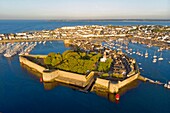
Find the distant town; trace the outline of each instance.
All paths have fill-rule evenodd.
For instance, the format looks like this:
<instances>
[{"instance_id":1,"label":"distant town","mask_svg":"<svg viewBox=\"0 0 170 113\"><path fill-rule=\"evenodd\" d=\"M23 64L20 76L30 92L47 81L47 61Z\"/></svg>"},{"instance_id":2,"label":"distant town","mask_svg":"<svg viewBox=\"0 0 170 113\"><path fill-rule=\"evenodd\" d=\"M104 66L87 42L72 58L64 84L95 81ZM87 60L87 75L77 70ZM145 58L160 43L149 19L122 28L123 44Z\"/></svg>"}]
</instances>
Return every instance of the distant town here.
<instances>
[{"instance_id":1,"label":"distant town","mask_svg":"<svg viewBox=\"0 0 170 113\"><path fill-rule=\"evenodd\" d=\"M129 26L114 26L110 25L106 26L92 25L90 26L76 26L64 27L58 28L54 30L50 30L34 31L18 33L2 34L0 34L0 39L2 43L2 41L21 40L35 40L33 41L40 40L45 40L66 39L74 39L81 38L85 39L94 38L109 38L122 37L139 39L143 39L157 41L169 44L170 42L170 26L151 25L147 25Z\"/></svg>"}]
</instances>

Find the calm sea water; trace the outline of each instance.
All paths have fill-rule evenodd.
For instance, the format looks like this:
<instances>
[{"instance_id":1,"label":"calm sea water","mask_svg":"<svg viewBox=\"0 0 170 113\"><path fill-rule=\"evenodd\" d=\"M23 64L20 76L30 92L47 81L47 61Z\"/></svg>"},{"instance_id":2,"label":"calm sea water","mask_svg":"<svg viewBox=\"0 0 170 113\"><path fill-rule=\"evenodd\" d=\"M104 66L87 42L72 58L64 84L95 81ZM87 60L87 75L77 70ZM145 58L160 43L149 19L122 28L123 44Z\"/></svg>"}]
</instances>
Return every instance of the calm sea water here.
<instances>
[{"instance_id":1,"label":"calm sea water","mask_svg":"<svg viewBox=\"0 0 170 113\"><path fill-rule=\"evenodd\" d=\"M11 58L6 58L0 53L0 112L5 113L81 113L144 113L170 113L170 90L165 89L163 86L147 83L139 83L137 87L130 90L121 95L121 99L119 103L112 102L105 98L100 96L98 96L94 93L83 93L64 86L58 86L50 90L45 90L44 84L40 83L38 77L20 65L17 55ZM0 33L12 33L26 31L34 30L51 29L64 26L85 25L110 25L108 24L117 25L166 25L170 25L170 22L60 22L38 21L0 21ZM130 57L136 58L137 62L139 62L143 65L138 65L142 68L141 73L144 76L151 78L155 80L159 80L165 82L170 79L169 71L170 67L169 60L170 62L170 51L163 51L164 61L155 63L156 64L152 63L153 52L159 48L153 47L149 49L144 46L146 45L133 44L128 45L132 48L134 48L144 52L148 49L149 58L140 57L134 54ZM56 41L52 42L47 42L45 46L42 44L38 44L35 49L30 53L34 54L47 54L50 52L62 52L68 49L64 45L62 41ZM156 53L158 57L161 53Z\"/></svg>"},{"instance_id":2,"label":"calm sea water","mask_svg":"<svg viewBox=\"0 0 170 113\"><path fill-rule=\"evenodd\" d=\"M41 30L52 30L56 28L59 28L65 26L69 26L86 25L118 25L122 26L127 25L165 25L163 26L168 25L170 26L170 22L166 21L156 21L158 22L152 21L120 21L68 21L64 22L60 21L55 21L35 20L37 21L33 20L15 20L12 21L8 20L0 20L0 33L12 33L28 31Z\"/></svg>"}]
</instances>

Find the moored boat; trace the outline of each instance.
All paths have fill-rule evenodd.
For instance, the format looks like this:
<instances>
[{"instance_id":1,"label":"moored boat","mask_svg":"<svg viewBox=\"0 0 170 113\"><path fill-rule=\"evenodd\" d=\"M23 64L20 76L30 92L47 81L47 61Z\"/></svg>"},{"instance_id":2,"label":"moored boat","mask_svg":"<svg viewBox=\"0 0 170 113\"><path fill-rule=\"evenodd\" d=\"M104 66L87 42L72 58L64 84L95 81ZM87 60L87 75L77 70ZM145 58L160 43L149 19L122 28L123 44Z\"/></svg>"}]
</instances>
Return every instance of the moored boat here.
<instances>
[{"instance_id":1,"label":"moored boat","mask_svg":"<svg viewBox=\"0 0 170 113\"><path fill-rule=\"evenodd\" d=\"M148 53L146 49L145 58L148 58Z\"/></svg>"},{"instance_id":2,"label":"moored boat","mask_svg":"<svg viewBox=\"0 0 170 113\"><path fill-rule=\"evenodd\" d=\"M161 53L159 58L157 59L160 61L162 61L163 60L162 53Z\"/></svg>"},{"instance_id":3,"label":"moored boat","mask_svg":"<svg viewBox=\"0 0 170 113\"><path fill-rule=\"evenodd\" d=\"M156 52L155 50L153 58L157 58L156 53Z\"/></svg>"},{"instance_id":4,"label":"moored boat","mask_svg":"<svg viewBox=\"0 0 170 113\"><path fill-rule=\"evenodd\" d=\"M153 59L153 61L151 62L156 63L157 59Z\"/></svg>"}]
</instances>

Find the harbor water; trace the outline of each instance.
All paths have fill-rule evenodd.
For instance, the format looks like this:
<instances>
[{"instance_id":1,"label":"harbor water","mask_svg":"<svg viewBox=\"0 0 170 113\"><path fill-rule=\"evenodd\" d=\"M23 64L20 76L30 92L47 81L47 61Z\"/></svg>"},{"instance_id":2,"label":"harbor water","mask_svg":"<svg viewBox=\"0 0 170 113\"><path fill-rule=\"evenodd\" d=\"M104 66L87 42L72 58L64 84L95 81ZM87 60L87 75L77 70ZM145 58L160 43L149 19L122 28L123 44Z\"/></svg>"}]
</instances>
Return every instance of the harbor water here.
<instances>
[{"instance_id":1,"label":"harbor water","mask_svg":"<svg viewBox=\"0 0 170 113\"><path fill-rule=\"evenodd\" d=\"M110 101L107 97L103 96L99 96L95 93L90 92L88 93L84 93L74 89L60 85L58 85L50 90L45 89L44 84L40 82L38 77L31 71L20 65L19 60L17 54L13 57L9 58L4 57L3 54L0 54L0 112L5 113L81 113L145 113L170 113L170 89L165 88L161 85L152 84L148 82L140 82L134 87L129 90L125 91L121 96L119 102L114 102ZM161 52L157 52L158 47L154 47L148 48L144 45L133 43L129 43L129 48L132 48L135 52L139 51L144 54L147 50L148 54L148 58L143 57L136 54L126 54L129 56L136 59L139 65L140 70L142 75L146 77L150 78L154 80L158 80L164 83L170 81L170 76L169 72L170 68L170 50L164 50ZM23 21L1 20L0 23L0 33L14 33L18 32L38 30L47 29L53 29L65 26L88 25L153 25L169 25L170 27L170 22L144 22L146 21L138 22L126 22L118 21L114 22L110 21L106 22L92 21L94 22L82 21L67 22L57 21L31 21L27 20ZM63 41L48 41L44 44L42 43L37 45L31 52L31 54L47 54L50 52L59 52L61 53L70 48L65 47ZM155 51L158 58L162 52L163 61L158 61L155 63L152 62Z\"/></svg>"}]
</instances>

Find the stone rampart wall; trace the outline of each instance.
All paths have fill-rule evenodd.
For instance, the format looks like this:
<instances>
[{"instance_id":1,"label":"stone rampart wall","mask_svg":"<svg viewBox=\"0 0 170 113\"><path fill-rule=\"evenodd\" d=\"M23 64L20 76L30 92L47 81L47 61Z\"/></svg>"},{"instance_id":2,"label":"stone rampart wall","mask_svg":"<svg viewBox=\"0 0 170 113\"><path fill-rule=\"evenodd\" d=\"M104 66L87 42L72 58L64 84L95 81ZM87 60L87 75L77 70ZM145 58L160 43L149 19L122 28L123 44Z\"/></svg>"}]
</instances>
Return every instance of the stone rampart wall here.
<instances>
[{"instance_id":1,"label":"stone rampart wall","mask_svg":"<svg viewBox=\"0 0 170 113\"><path fill-rule=\"evenodd\" d=\"M87 75L83 75L69 72L58 70L57 70L50 72L42 72L46 69L45 68L21 56L19 58L20 62L34 69L42 74L43 80L44 82L48 82L55 81L55 80L62 81L62 82L71 84L76 85L81 83L82 85L80 86L84 86L88 85L89 82L93 79L94 73L95 72L90 72L89 75L85 76ZM43 58L47 56L45 55L29 55L27 56Z\"/></svg>"},{"instance_id":2,"label":"stone rampart wall","mask_svg":"<svg viewBox=\"0 0 170 113\"><path fill-rule=\"evenodd\" d=\"M20 63L24 64L28 66L29 66L29 67L34 69L42 74L45 69L45 68L33 62L32 62L25 58L21 56L19 58Z\"/></svg>"},{"instance_id":3,"label":"stone rampart wall","mask_svg":"<svg viewBox=\"0 0 170 113\"><path fill-rule=\"evenodd\" d=\"M138 75L139 77L138 73L122 81L119 81L118 86L119 89L130 83L135 80L138 79Z\"/></svg>"},{"instance_id":4,"label":"stone rampart wall","mask_svg":"<svg viewBox=\"0 0 170 113\"><path fill-rule=\"evenodd\" d=\"M130 83L139 78L137 77L140 75L136 74L122 81L120 81L116 84L110 83L109 86L109 92L112 93L117 93L119 90L120 89Z\"/></svg>"},{"instance_id":5,"label":"stone rampart wall","mask_svg":"<svg viewBox=\"0 0 170 113\"><path fill-rule=\"evenodd\" d=\"M97 78L95 84L106 88L108 89L109 87L109 80L101 79L102 78Z\"/></svg>"}]
</instances>

